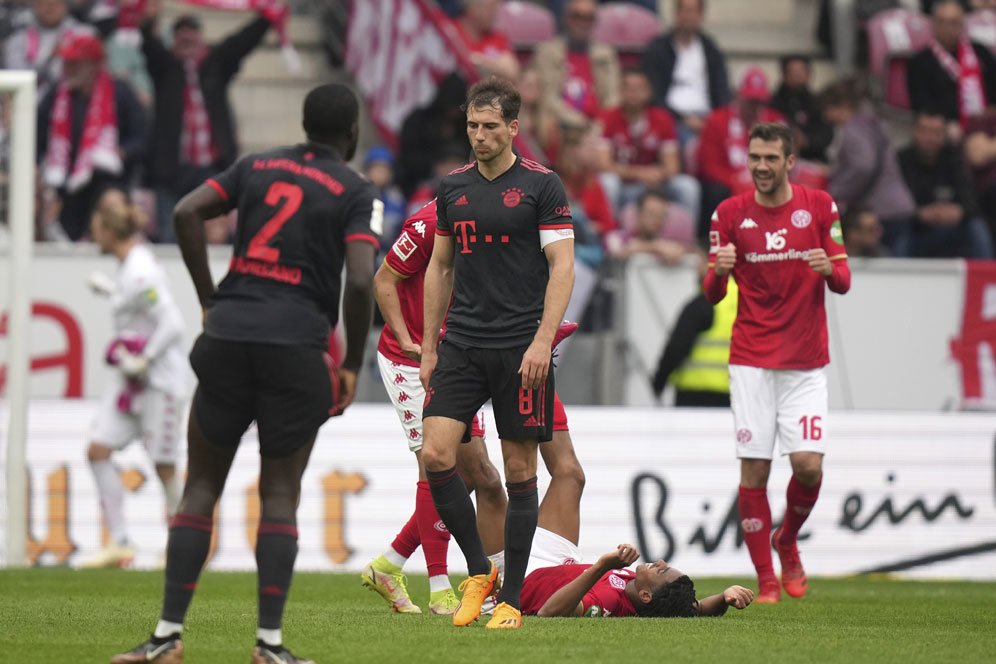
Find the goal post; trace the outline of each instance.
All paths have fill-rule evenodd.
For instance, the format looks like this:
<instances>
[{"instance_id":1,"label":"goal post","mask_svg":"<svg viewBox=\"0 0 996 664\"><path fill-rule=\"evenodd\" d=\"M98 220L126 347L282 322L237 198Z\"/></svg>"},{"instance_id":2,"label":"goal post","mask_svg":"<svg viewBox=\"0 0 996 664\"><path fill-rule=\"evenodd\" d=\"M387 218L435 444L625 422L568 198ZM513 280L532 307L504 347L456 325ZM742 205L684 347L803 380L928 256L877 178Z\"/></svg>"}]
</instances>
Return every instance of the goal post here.
<instances>
[{"instance_id":1,"label":"goal post","mask_svg":"<svg viewBox=\"0 0 996 664\"><path fill-rule=\"evenodd\" d=\"M27 507L26 454L28 404L29 338L31 288L28 278L33 249L35 206L35 196L36 76L34 71L0 71L0 93L10 93L12 106L8 187L9 201L10 260L7 341L7 368L6 397L9 419L6 444L6 539L5 558L7 567L18 567L27 565Z\"/></svg>"}]
</instances>

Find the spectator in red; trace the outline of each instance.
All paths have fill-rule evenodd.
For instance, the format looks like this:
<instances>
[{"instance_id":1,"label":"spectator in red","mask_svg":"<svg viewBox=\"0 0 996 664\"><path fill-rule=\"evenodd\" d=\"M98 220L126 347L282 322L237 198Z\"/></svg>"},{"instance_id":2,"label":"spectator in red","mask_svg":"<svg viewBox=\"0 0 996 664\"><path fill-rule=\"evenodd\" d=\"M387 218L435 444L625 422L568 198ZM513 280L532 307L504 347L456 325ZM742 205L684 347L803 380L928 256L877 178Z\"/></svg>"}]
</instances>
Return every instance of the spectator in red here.
<instances>
[{"instance_id":1,"label":"spectator in red","mask_svg":"<svg viewBox=\"0 0 996 664\"><path fill-rule=\"evenodd\" d=\"M542 89L545 93L545 102L564 126L584 127L604 109L618 105L620 93L620 68L618 55L613 47L592 40L597 8L596 0L569 0L563 20L564 34L537 46L533 62L540 76Z\"/></svg>"},{"instance_id":2,"label":"spectator in red","mask_svg":"<svg viewBox=\"0 0 996 664\"><path fill-rule=\"evenodd\" d=\"M563 148L556 166L572 204L572 210L580 204L599 239L616 228L617 224L612 205L598 176L599 164L597 138L592 132L583 130L569 130L564 137Z\"/></svg>"},{"instance_id":3,"label":"spectator in red","mask_svg":"<svg viewBox=\"0 0 996 664\"><path fill-rule=\"evenodd\" d=\"M693 177L682 173L677 131L671 115L665 110L650 105L652 90L646 74L640 69L632 68L625 71L623 76L621 105L604 112L601 117L602 131L607 144L605 170L615 175L612 196L615 208L619 210L638 199L648 187L662 188L670 197L684 207L695 219L698 215L700 196L699 182Z\"/></svg>"},{"instance_id":4,"label":"spectator in red","mask_svg":"<svg viewBox=\"0 0 996 664\"><path fill-rule=\"evenodd\" d=\"M611 256L617 259L626 259L637 254L650 254L666 265L679 265L686 254L695 252L695 220L682 210L676 210L662 190L651 188L643 192L636 206L636 212L632 220L624 220L622 228L610 234L606 239L606 246Z\"/></svg>"},{"instance_id":5,"label":"spectator in red","mask_svg":"<svg viewBox=\"0 0 996 664\"><path fill-rule=\"evenodd\" d=\"M910 59L907 69L907 82L911 106L916 111L939 108L947 119L949 137L956 142L960 141L969 119L981 114L989 104L996 104L996 60L986 47L970 40L964 26L964 10L960 4L952 0L936 1L932 8L932 20L933 38L930 44Z\"/></svg>"},{"instance_id":6,"label":"spectator in red","mask_svg":"<svg viewBox=\"0 0 996 664\"><path fill-rule=\"evenodd\" d=\"M698 148L698 168L702 189L702 211L698 218L700 238L705 238L708 232L711 216L717 205L726 198L753 189L754 185L747 164L748 134L757 123L784 122L784 116L768 106L770 96L767 78L763 70L758 67L750 67L742 75L735 102L711 112L706 121Z\"/></svg>"},{"instance_id":7,"label":"spectator in red","mask_svg":"<svg viewBox=\"0 0 996 664\"><path fill-rule=\"evenodd\" d=\"M519 72L518 61L506 35L496 31L495 27L500 0L461 0L462 10L455 24L473 63L478 69L482 77L494 75L513 81L517 79Z\"/></svg>"},{"instance_id":8,"label":"spectator in red","mask_svg":"<svg viewBox=\"0 0 996 664\"><path fill-rule=\"evenodd\" d=\"M682 146L702 131L705 119L711 110L727 105L730 100L729 80L724 56L713 39L702 31L706 0L675 0L675 25L672 31L655 39L647 46L641 65L652 81L654 105L669 109L678 120Z\"/></svg>"},{"instance_id":9,"label":"spectator in red","mask_svg":"<svg viewBox=\"0 0 996 664\"><path fill-rule=\"evenodd\" d=\"M60 46L59 55L63 62L62 81L47 93L38 108L37 157L41 167L41 181L43 188L42 230L45 238L79 240L88 232L91 215L103 194L110 188L127 189L132 170L144 154L146 137L146 120L144 111L130 87L124 82L112 78L105 67L105 51L99 39L87 34L73 34Z\"/></svg>"},{"instance_id":10,"label":"spectator in red","mask_svg":"<svg viewBox=\"0 0 996 664\"><path fill-rule=\"evenodd\" d=\"M243 61L262 41L271 24L269 19L262 14L217 44L209 45L205 42L200 21L193 15L180 16L172 26L173 46L168 50L157 33L158 3L149 1L142 26L142 49L155 91L154 113L156 128L151 139L144 177L156 192L156 213L159 242L174 242L172 210L178 200L209 177L233 164L239 153L235 121L227 91Z\"/></svg>"}]
</instances>

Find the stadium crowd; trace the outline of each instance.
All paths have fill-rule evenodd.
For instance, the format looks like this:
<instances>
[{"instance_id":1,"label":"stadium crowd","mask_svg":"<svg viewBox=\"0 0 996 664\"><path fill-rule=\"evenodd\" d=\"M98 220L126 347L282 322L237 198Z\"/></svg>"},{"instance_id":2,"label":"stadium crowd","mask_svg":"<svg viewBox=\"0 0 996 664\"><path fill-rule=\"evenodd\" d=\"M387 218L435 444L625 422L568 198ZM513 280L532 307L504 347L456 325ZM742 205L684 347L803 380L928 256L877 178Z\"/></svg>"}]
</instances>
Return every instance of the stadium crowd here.
<instances>
[{"instance_id":1,"label":"stadium crowd","mask_svg":"<svg viewBox=\"0 0 996 664\"><path fill-rule=\"evenodd\" d=\"M911 3L855 1L849 4L858 43L859 74L814 90L809 55L783 56L780 81L770 81L761 67L749 67L732 82L723 45L705 32L706 0L674 0L673 23L661 31L654 0L625 3L629 24L643 26L642 46L595 28L606 4L585 0L526 3L521 19L533 35L504 19L501 0L451 0L438 3L450 18L478 74L504 76L516 82L523 95L518 152L556 169L568 188L578 234L578 257L587 281L595 284L608 259L621 260L642 252L671 265L700 250L717 202L752 185L746 166L746 137L754 123L775 120L791 126L801 158L792 176L799 182L828 190L840 205L849 252L855 256L992 258L996 222L996 44L973 41L970 27L996 10L985 0L925 2L913 9L894 9ZM123 189L150 213L147 233L155 242L174 242L170 213L178 199L208 177L233 163L241 151L229 89L242 64L285 9L283 2L260 3L261 14L218 42L207 43L197 13L181 15L169 25L160 20L161 0L135 3L141 14L119 9L115 0L21 0L4 4L0 18L3 67L34 69L38 74L38 239L66 241L89 240L89 218L108 189ZM406 216L433 198L440 177L469 159L460 104L469 81L455 74L439 84L436 98L404 120L396 153L377 144L357 159L357 165L382 191L387 221L382 250L391 246ZM877 11L930 22L921 48L888 58L906 76L896 102L873 61ZM228 242L233 222L220 218L208 230L211 242ZM5 169L9 120L6 107L0 134L0 167ZM545 41L534 37L539 18L560 28ZM827 43L838 64L847 41L837 33ZM825 3L821 24L836 24L836 3Z\"/></svg>"}]
</instances>

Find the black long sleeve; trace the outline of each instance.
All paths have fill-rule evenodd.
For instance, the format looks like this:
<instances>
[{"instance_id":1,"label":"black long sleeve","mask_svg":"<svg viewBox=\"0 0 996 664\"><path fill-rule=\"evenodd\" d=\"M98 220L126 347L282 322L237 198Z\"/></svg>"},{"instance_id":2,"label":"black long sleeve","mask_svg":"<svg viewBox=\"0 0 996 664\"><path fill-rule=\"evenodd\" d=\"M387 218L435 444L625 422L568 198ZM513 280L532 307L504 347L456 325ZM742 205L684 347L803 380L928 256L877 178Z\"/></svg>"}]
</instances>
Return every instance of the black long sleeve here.
<instances>
[{"instance_id":1,"label":"black long sleeve","mask_svg":"<svg viewBox=\"0 0 996 664\"><path fill-rule=\"evenodd\" d=\"M212 47L210 57L217 60L226 79L233 78L238 72L244 59L260 45L271 25L267 19L260 16Z\"/></svg>"},{"instance_id":2,"label":"black long sleeve","mask_svg":"<svg viewBox=\"0 0 996 664\"><path fill-rule=\"evenodd\" d=\"M146 155L147 139L147 119L146 112L129 85L125 81L115 80L115 87L119 135L119 143L123 153L123 158L126 164L131 165L139 162Z\"/></svg>"},{"instance_id":3,"label":"black long sleeve","mask_svg":"<svg viewBox=\"0 0 996 664\"><path fill-rule=\"evenodd\" d=\"M704 294L700 293L686 304L679 316L661 356L652 384L655 395L659 396L667 383L669 377L689 356L699 334L707 330L712 326L714 318L713 306L706 298Z\"/></svg>"}]
</instances>

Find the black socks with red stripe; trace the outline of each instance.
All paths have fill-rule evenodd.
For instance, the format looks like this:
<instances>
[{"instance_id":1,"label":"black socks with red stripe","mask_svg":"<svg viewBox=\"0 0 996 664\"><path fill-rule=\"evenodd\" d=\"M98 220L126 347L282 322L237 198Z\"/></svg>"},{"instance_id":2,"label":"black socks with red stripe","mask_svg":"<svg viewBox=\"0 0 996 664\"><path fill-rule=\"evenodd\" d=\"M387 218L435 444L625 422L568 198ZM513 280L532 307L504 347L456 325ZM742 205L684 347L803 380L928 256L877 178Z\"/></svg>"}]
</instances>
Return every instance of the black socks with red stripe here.
<instances>
[{"instance_id":1,"label":"black socks with red stripe","mask_svg":"<svg viewBox=\"0 0 996 664\"><path fill-rule=\"evenodd\" d=\"M507 483L508 504L505 522L505 576L498 600L520 609L520 595L538 519L538 502L537 479L535 476L523 482Z\"/></svg>"},{"instance_id":2,"label":"black socks with red stripe","mask_svg":"<svg viewBox=\"0 0 996 664\"><path fill-rule=\"evenodd\" d=\"M182 624L196 587L198 578L209 553L212 531L212 518L208 517L182 513L174 516L170 525L168 539L163 608L161 615L162 620Z\"/></svg>"},{"instance_id":3,"label":"black socks with red stripe","mask_svg":"<svg viewBox=\"0 0 996 664\"><path fill-rule=\"evenodd\" d=\"M477 527L475 509L465 484L455 467L440 471L425 470L435 506L443 522L464 553L470 575L489 574L491 567L491 563L485 554Z\"/></svg>"},{"instance_id":4,"label":"black socks with red stripe","mask_svg":"<svg viewBox=\"0 0 996 664\"><path fill-rule=\"evenodd\" d=\"M295 525L287 524L260 522L258 529L255 553L258 572L258 595L259 627L263 629L280 629L284 610L293 574L294 565L298 551L298 531Z\"/></svg>"}]
</instances>

